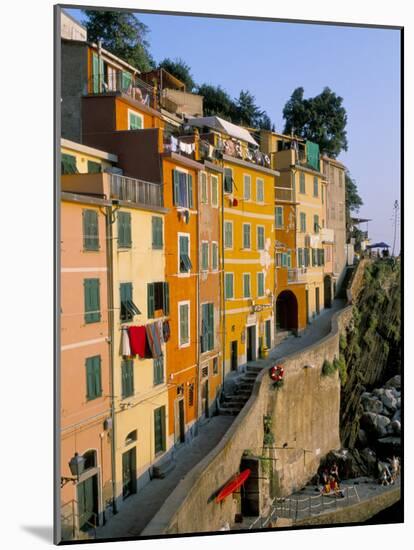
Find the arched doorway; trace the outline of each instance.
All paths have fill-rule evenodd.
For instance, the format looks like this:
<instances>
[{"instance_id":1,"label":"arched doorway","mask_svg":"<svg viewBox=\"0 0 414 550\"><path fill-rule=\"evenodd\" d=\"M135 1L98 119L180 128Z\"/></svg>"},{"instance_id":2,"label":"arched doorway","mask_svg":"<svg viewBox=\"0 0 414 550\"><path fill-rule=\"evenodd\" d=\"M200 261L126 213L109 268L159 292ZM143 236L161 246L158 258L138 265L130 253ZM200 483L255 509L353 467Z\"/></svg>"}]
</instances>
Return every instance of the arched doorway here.
<instances>
[{"instance_id":1,"label":"arched doorway","mask_svg":"<svg viewBox=\"0 0 414 550\"><path fill-rule=\"evenodd\" d=\"M295 294L289 290L284 290L278 295L276 303L276 325L277 329L294 330L298 330L298 303Z\"/></svg>"},{"instance_id":2,"label":"arched doorway","mask_svg":"<svg viewBox=\"0 0 414 550\"><path fill-rule=\"evenodd\" d=\"M332 281L331 276L327 275L324 278L324 308L328 308L332 307Z\"/></svg>"}]
</instances>

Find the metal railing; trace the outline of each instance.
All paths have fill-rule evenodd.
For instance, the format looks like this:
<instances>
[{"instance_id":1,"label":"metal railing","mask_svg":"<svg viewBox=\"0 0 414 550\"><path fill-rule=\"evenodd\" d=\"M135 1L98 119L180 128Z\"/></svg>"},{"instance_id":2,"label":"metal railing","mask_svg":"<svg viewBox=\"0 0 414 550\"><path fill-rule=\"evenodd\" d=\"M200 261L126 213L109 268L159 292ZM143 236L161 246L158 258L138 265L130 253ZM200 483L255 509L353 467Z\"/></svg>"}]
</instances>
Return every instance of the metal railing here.
<instances>
[{"instance_id":1,"label":"metal railing","mask_svg":"<svg viewBox=\"0 0 414 550\"><path fill-rule=\"evenodd\" d=\"M294 199L293 194L293 189L290 187L286 188L280 187L275 187L275 195L276 201L280 201L293 202Z\"/></svg>"},{"instance_id":2,"label":"metal railing","mask_svg":"<svg viewBox=\"0 0 414 550\"><path fill-rule=\"evenodd\" d=\"M134 202L132 203L143 204L153 206L163 206L163 185L157 183L149 182L115 174L111 174L110 187L112 198L116 198L120 200Z\"/></svg>"},{"instance_id":3,"label":"metal railing","mask_svg":"<svg viewBox=\"0 0 414 550\"><path fill-rule=\"evenodd\" d=\"M304 282L306 281L307 273L307 269L305 268L289 268L288 271L288 283L293 283Z\"/></svg>"},{"instance_id":4,"label":"metal railing","mask_svg":"<svg viewBox=\"0 0 414 550\"><path fill-rule=\"evenodd\" d=\"M125 77L125 73L121 71L112 71L111 73L105 74L98 74L94 75L88 80L87 93L90 94L103 94L116 92L120 92L129 96L133 99L151 107L155 106L155 92L154 88L142 80L135 76Z\"/></svg>"},{"instance_id":5,"label":"metal railing","mask_svg":"<svg viewBox=\"0 0 414 550\"><path fill-rule=\"evenodd\" d=\"M61 534L62 540L75 540L92 538L96 539L96 529L98 526L98 515L93 512L90 514L93 520L92 522L88 520L82 522L82 526L80 528L80 518L79 514L75 512L78 504L74 499L61 506Z\"/></svg>"}]
</instances>

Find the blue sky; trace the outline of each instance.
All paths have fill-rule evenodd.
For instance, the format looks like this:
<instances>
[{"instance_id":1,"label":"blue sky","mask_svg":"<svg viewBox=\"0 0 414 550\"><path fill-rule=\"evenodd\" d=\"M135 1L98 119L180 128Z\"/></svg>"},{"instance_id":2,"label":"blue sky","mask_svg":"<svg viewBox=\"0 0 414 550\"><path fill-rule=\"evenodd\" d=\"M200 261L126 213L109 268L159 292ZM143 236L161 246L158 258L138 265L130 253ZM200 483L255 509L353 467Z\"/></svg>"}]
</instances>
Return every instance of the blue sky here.
<instances>
[{"instance_id":1,"label":"blue sky","mask_svg":"<svg viewBox=\"0 0 414 550\"><path fill-rule=\"evenodd\" d=\"M282 108L296 87L303 86L306 97L317 95L326 85L343 98L348 117L348 150L338 157L348 168L355 179L364 204L358 215L374 220L369 224L369 232L373 241L385 241L392 245L393 232L391 220L394 199L400 200L400 36L398 30L348 27L180 16L136 14L149 28L150 49L156 63L167 57L173 58L180 57L191 67L194 80L198 83L219 84L236 98L242 88L250 90L256 98L257 104L267 112L279 131L283 130ZM78 10L69 10L74 17L81 20Z\"/></svg>"}]
</instances>

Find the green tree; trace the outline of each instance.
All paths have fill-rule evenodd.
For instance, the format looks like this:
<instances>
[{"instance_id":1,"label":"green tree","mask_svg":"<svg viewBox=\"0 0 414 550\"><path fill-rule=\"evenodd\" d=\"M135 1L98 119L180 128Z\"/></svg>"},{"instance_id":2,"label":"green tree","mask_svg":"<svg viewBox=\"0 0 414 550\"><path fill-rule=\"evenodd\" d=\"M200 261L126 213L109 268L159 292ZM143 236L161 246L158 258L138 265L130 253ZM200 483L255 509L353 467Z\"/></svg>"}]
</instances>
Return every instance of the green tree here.
<instances>
[{"instance_id":1,"label":"green tree","mask_svg":"<svg viewBox=\"0 0 414 550\"><path fill-rule=\"evenodd\" d=\"M347 237L356 239L355 240L356 249L359 250L361 241L364 240L365 233L355 226L352 230L352 223L351 221L352 213L358 213L359 210L363 203L362 199L359 194L356 182L352 177L349 171L346 171L345 176L345 201L346 219Z\"/></svg>"},{"instance_id":2,"label":"green tree","mask_svg":"<svg viewBox=\"0 0 414 550\"><path fill-rule=\"evenodd\" d=\"M265 113L256 105L255 98L248 90L241 90L239 96L239 97L236 101L236 112L235 114L237 121L239 124L251 127L258 127L260 122L262 118Z\"/></svg>"},{"instance_id":3,"label":"green tree","mask_svg":"<svg viewBox=\"0 0 414 550\"><path fill-rule=\"evenodd\" d=\"M229 121L233 121L237 108L235 103L224 89L220 86L216 86L208 84L202 84L195 89L197 93L203 96L203 107L205 116L211 116L215 115Z\"/></svg>"},{"instance_id":4,"label":"green tree","mask_svg":"<svg viewBox=\"0 0 414 550\"><path fill-rule=\"evenodd\" d=\"M319 95L312 98L304 99L304 89L300 87L295 89L291 97L287 102L283 110L283 116L285 120L284 133L288 134L292 132L299 136L310 140L318 144L322 153L326 154L335 159L342 150L347 150L347 141L346 130L347 116L345 108L342 106L343 98L337 95L326 86Z\"/></svg>"},{"instance_id":5,"label":"green tree","mask_svg":"<svg viewBox=\"0 0 414 550\"><path fill-rule=\"evenodd\" d=\"M185 61L180 58L173 60L169 58L165 58L160 64L159 67L164 69L183 82L186 86L187 91L191 92L195 86L195 83L193 79L189 65L185 63Z\"/></svg>"},{"instance_id":6,"label":"green tree","mask_svg":"<svg viewBox=\"0 0 414 550\"><path fill-rule=\"evenodd\" d=\"M148 27L137 19L132 13L125 12L105 11L83 10L87 17L86 26L89 40L93 42L101 40L104 48L140 70L140 71L145 72L154 68L154 61L149 51L149 44L146 38L149 31Z\"/></svg>"}]
</instances>

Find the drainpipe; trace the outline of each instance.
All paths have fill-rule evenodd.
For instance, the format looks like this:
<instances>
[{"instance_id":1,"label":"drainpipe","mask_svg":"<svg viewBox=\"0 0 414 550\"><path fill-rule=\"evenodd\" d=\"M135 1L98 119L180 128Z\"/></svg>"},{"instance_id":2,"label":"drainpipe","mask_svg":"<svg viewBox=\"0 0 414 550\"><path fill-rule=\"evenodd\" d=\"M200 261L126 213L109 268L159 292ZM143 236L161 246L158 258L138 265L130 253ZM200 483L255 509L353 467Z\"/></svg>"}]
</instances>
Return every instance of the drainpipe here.
<instances>
[{"instance_id":1,"label":"drainpipe","mask_svg":"<svg viewBox=\"0 0 414 550\"><path fill-rule=\"evenodd\" d=\"M114 213L112 209L112 205L105 207L106 231L106 244L107 266L107 291L108 313L109 337L110 375L110 404L112 424L111 445L111 455L112 453L111 468L112 486L113 502L112 506L114 515L117 513L116 498L116 423L114 385L114 315L113 284L113 241L112 226L115 220Z\"/></svg>"}]
</instances>

